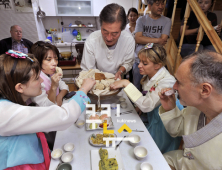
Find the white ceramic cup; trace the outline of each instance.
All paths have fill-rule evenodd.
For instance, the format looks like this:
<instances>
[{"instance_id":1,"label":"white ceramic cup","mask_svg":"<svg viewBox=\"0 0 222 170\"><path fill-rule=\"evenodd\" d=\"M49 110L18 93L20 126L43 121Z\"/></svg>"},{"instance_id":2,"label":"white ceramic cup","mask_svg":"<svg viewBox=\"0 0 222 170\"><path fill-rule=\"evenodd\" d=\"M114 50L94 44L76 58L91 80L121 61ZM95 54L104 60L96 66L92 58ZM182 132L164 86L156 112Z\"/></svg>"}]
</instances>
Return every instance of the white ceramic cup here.
<instances>
[{"instance_id":1,"label":"white ceramic cup","mask_svg":"<svg viewBox=\"0 0 222 170\"><path fill-rule=\"evenodd\" d=\"M131 146L135 146L139 144L141 140L140 136L135 134L131 134L127 137L129 137L133 138L133 141L129 140L129 142Z\"/></svg>"},{"instance_id":2,"label":"white ceramic cup","mask_svg":"<svg viewBox=\"0 0 222 170\"><path fill-rule=\"evenodd\" d=\"M71 152L67 152L63 154L61 158L62 162L67 163L71 162L73 159L73 154Z\"/></svg>"},{"instance_id":3,"label":"white ceramic cup","mask_svg":"<svg viewBox=\"0 0 222 170\"><path fill-rule=\"evenodd\" d=\"M147 156L148 152L146 148L141 146L138 146L134 148L134 153L137 159L139 160L143 159Z\"/></svg>"},{"instance_id":4,"label":"white ceramic cup","mask_svg":"<svg viewBox=\"0 0 222 170\"><path fill-rule=\"evenodd\" d=\"M140 167L141 170L153 170L153 169L152 165L147 162L143 162Z\"/></svg>"},{"instance_id":5,"label":"white ceramic cup","mask_svg":"<svg viewBox=\"0 0 222 170\"><path fill-rule=\"evenodd\" d=\"M51 152L51 157L56 160L57 159L58 159L62 156L63 152L62 149L56 149Z\"/></svg>"},{"instance_id":6,"label":"white ceramic cup","mask_svg":"<svg viewBox=\"0 0 222 170\"><path fill-rule=\"evenodd\" d=\"M75 148L74 144L72 143L68 143L64 145L64 150L67 152L72 152Z\"/></svg>"}]
</instances>

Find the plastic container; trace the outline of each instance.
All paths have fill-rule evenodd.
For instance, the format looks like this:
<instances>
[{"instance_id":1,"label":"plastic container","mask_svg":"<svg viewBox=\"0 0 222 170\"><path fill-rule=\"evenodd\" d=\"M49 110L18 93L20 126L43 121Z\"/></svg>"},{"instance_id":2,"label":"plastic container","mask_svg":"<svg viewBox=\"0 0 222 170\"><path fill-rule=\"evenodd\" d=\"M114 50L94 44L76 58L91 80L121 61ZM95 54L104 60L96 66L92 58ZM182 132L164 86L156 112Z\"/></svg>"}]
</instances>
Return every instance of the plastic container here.
<instances>
[{"instance_id":1,"label":"plastic container","mask_svg":"<svg viewBox=\"0 0 222 170\"><path fill-rule=\"evenodd\" d=\"M69 32L71 31L67 31L62 33L62 36L63 40L62 38L63 42L72 42L74 38L74 36Z\"/></svg>"}]
</instances>

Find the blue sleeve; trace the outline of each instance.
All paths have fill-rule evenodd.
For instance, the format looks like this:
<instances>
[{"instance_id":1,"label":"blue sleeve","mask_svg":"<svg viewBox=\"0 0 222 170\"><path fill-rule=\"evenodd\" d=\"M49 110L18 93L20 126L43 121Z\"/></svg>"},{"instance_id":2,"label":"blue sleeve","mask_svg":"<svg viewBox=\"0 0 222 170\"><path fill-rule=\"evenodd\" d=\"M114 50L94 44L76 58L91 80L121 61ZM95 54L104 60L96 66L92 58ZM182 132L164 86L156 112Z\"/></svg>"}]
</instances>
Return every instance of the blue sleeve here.
<instances>
[{"instance_id":1,"label":"blue sleeve","mask_svg":"<svg viewBox=\"0 0 222 170\"><path fill-rule=\"evenodd\" d=\"M85 110L86 106L86 104L92 103L91 102L91 101L89 97L82 91L77 91L76 94L68 101L73 100L75 100L79 105L81 109L81 113L82 112Z\"/></svg>"},{"instance_id":2,"label":"blue sleeve","mask_svg":"<svg viewBox=\"0 0 222 170\"><path fill-rule=\"evenodd\" d=\"M179 100L177 98L176 102L176 106L180 109L178 110L182 110L184 108L183 105L181 105Z\"/></svg>"}]
</instances>

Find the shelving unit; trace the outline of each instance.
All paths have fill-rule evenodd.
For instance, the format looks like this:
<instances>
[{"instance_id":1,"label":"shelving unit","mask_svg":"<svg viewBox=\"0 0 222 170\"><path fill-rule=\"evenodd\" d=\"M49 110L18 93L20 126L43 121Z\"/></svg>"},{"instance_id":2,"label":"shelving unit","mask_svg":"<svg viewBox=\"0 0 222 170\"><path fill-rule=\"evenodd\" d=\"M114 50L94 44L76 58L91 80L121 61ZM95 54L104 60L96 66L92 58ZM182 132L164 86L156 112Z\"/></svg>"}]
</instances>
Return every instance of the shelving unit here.
<instances>
[{"instance_id":1,"label":"shelving unit","mask_svg":"<svg viewBox=\"0 0 222 170\"><path fill-rule=\"evenodd\" d=\"M56 11L58 16L93 16L93 0L55 0L56 7Z\"/></svg>"},{"instance_id":2,"label":"shelving unit","mask_svg":"<svg viewBox=\"0 0 222 170\"><path fill-rule=\"evenodd\" d=\"M85 26L79 27L75 27L63 26L65 28L97 28L95 27L83 27Z\"/></svg>"}]
</instances>

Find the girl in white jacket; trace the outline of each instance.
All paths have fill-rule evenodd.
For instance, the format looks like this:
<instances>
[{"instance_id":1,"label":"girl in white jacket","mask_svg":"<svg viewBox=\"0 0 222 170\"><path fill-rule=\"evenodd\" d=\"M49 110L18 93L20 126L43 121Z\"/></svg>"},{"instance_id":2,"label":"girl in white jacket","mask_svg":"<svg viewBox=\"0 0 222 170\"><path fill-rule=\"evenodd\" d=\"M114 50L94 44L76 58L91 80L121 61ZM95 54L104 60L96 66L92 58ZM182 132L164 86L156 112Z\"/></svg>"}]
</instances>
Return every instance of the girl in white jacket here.
<instances>
[{"instance_id":1,"label":"girl in white jacket","mask_svg":"<svg viewBox=\"0 0 222 170\"><path fill-rule=\"evenodd\" d=\"M143 94L131 83L127 80L122 80L114 82L110 87L114 89L125 87L124 90L130 99L135 103L138 108L135 109L143 111L145 115L141 117L147 129L153 138L162 153L164 153L173 150L178 149L181 139L182 138L173 138L169 135L164 126L160 118L158 113L158 109L160 106L160 99L158 93L163 88L172 88L176 81L174 77L170 74L164 66L166 65L166 57L167 57L165 49L161 45L150 43L140 50L138 54L140 61L138 67L140 71L140 74L144 76L141 81L143 90ZM181 108L183 106L179 104Z\"/></svg>"},{"instance_id":2,"label":"girl in white jacket","mask_svg":"<svg viewBox=\"0 0 222 170\"><path fill-rule=\"evenodd\" d=\"M86 103L90 102L90 100L86 95L88 91L92 88L95 83L95 81L91 79L86 79L79 91L76 92L76 95L71 98L69 102L62 105L61 107L54 105L47 107L34 107L26 106L26 102L30 97L34 97L41 94L41 86L42 80L39 75L40 73L40 69L38 61L32 55L28 55L10 50L8 53L0 56L0 144L0 151L1 155L0 160L0 169L15 170L22 169L33 170L31 169L45 170L49 168L50 160L50 154L43 132L52 131L63 130L67 128L76 121L85 108Z\"/></svg>"}]
</instances>

